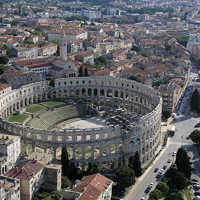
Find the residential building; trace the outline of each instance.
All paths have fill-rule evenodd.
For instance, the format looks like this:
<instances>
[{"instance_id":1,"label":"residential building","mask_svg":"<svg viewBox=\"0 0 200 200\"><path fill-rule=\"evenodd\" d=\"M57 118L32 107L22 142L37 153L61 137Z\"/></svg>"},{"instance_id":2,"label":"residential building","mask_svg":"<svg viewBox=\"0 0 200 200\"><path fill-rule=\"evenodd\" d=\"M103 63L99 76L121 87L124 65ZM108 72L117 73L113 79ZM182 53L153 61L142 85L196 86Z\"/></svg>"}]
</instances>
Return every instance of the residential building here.
<instances>
[{"instance_id":1,"label":"residential building","mask_svg":"<svg viewBox=\"0 0 200 200\"><path fill-rule=\"evenodd\" d=\"M88 36L87 30L86 32L85 30L78 28L60 28L58 29L49 31L48 34L48 41L52 42L53 41L59 41L64 40L68 41L81 40L79 39L83 40L86 40Z\"/></svg>"},{"instance_id":2,"label":"residential building","mask_svg":"<svg viewBox=\"0 0 200 200\"><path fill-rule=\"evenodd\" d=\"M20 184L21 200L31 200L34 193L35 192L37 191L44 182L44 165L40 163L35 160L28 160L26 161L22 161L19 165L7 172L6 176L13 178L20 179Z\"/></svg>"},{"instance_id":3,"label":"residential building","mask_svg":"<svg viewBox=\"0 0 200 200\"><path fill-rule=\"evenodd\" d=\"M2 175L4 174L14 166L15 166L16 163L20 156L21 150L20 137L16 136L13 136L4 134L0 134L0 174Z\"/></svg>"},{"instance_id":4,"label":"residential building","mask_svg":"<svg viewBox=\"0 0 200 200\"><path fill-rule=\"evenodd\" d=\"M63 195L63 200L111 200L112 192L112 187L113 183L112 180L109 179L99 173L83 177L80 182L79 182L74 186L72 190L64 190Z\"/></svg>"},{"instance_id":5,"label":"residential building","mask_svg":"<svg viewBox=\"0 0 200 200\"><path fill-rule=\"evenodd\" d=\"M59 190L61 189L61 173L62 175L61 169L61 165L48 165L46 166L35 160L24 160L20 162L19 162L17 166L8 171L6 174L8 177L20 179L20 184L21 200L31 200L34 195L34 193L38 191L41 188L48 191Z\"/></svg>"},{"instance_id":6,"label":"residential building","mask_svg":"<svg viewBox=\"0 0 200 200\"><path fill-rule=\"evenodd\" d=\"M0 199L3 200L21 200L20 195L20 181L19 179L15 179L4 176L0 176Z\"/></svg>"},{"instance_id":7,"label":"residential building","mask_svg":"<svg viewBox=\"0 0 200 200\"><path fill-rule=\"evenodd\" d=\"M94 64L94 55L92 51L85 51L83 52L79 52L75 57L75 59L80 61L84 63Z\"/></svg>"},{"instance_id":8,"label":"residential building","mask_svg":"<svg viewBox=\"0 0 200 200\"><path fill-rule=\"evenodd\" d=\"M39 49L39 56L50 56L55 55L57 51L57 47L58 47L56 43L49 43L45 45L40 48Z\"/></svg>"},{"instance_id":9,"label":"residential building","mask_svg":"<svg viewBox=\"0 0 200 200\"><path fill-rule=\"evenodd\" d=\"M12 56L20 58L34 58L38 56L38 47L32 47L28 48L24 47L13 47L13 48L9 50L9 55Z\"/></svg>"},{"instance_id":10,"label":"residential building","mask_svg":"<svg viewBox=\"0 0 200 200\"><path fill-rule=\"evenodd\" d=\"M54 58L45 57L42 57L38 58L28 59L20 60L16 61L15 64L16 66L20 71L27 72L27 71L36 73L38 75L45 76L49 74L49 71L51 67L51 63Z\"/></svg>"},{"instance_id":11,"label":"residential building","mask_svg":"<svg viewBox=\"0 0 200 200\"><path fill-rule=\"evenodd\" d=\"M180 98L184 87L184 80L183 80L180 78L175 78L171 80L170 80L168 84L164 84L160 85L159 90L160 93L163 99L163 111L168 111L169 113L173 113L174 109Z\"/></svg>"}]
</instances>

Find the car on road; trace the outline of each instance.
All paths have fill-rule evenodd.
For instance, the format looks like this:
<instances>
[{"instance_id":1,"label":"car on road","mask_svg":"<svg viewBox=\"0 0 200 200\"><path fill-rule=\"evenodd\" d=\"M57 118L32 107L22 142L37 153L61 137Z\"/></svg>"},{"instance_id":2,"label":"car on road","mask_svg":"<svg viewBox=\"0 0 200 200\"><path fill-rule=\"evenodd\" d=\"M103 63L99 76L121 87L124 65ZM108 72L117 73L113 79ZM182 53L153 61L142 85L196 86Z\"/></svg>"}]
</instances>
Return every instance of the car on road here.
<instances>
[{"instance_id":1,"label":"car on road","mask_svg":"<svg viewBox=\"0 0 200 200\"><path fill-rule=\"evenodd\" d=\"M199 122L193 127L198 128L200 127L200 122Z\"/></svg>"},{"instance_id":2,"label":"car on road","mask_svg":"<svg viewBox=\"0 0 200 200\"><path fill-rule=\"evenodd\" d=\"M143 197L139 200L145 200L145 197Z\"/></svg>"},{"instance_id":3,"label":"car on road","mask_svg":"<svg viewBox=\"0 0 200 200\"><path fill-rule=\"evenodd\" d=\"M174 152L173 151L172 156L176 156L176 152Z\"/></svg>"},{"instance_id":4,"label":"car on road","mask_svg":"<svg viewBox=\"0 0 200 200\"><path fill-rule=\"evenodd\" d=\"M168 159L167 163L171 163L172 160L170 159Z\"/></svg>"},{"instance_id":5,"label":"car on road","mask_svg":"<svg viewBox=\"0 0 200 200\"><path fill-rule=\"evenodd\" d=\"M147 187L145 191L146 194L150 192L151 188Z\"/></svg>"},{"instance_id":6,"label":"car on road","mask_svg":"<svg viewBox=\"0 0 200 200\"><path fill-rule=\"evenodd\" d=\"M158 173L156 176L157 179L161 178L162 175Z\"/></svg>"},{"instance_id":7,"label":"car on road","mask_svg":"<svg viewBox=\"0 0 200 200\"><path fill-rule=\"evenodd\" d=\"M200 200L200 196L196 196L192 199L195 200Z\"/></svg>"},{"instance_id":8,"label":"car on road","mask_svg":"<svg viewBox=\"0 0 200 200\"><path fill-rule=\"evenodd\" d=\"M195 184L194 186L193 184L193 189L195 190L199 190L200 189L200 185L199 184Z\"/></svg>"},{"instance_id":9,"label":"car on road","mask_svg":"<svg viewBox=\"0 0 200 200\"><path fill-rule=\"evenodd\" d=\"M163 168L164 171L167 167L167 165L164 165Z\"/></svg>"},{"instance_id":10,"label":"car on road","mask_svg":"<svg viewBox=\"0 0 200 200\"><path fill-rule=\"evenodd\" d=\"M151 182L149 186L151 189L154 184L153 181L152 184Z\"/></svg>"},{"instance_id":11,"label":"car on road","mask_svg":"<svg viewBox=\"0 0 200 200\"><path fill-rule=\"evenodd\" d=\"M195 192L194 193L195 196L200 196L200 191L197 191Z\"/></svg>"},{"instance_id":12,"label":"car on road","mask_svg":"<svg viewBox=\"0 0 200 200\"><path fill-rule=\"evenodd\" d=\"M196 182L197 184L198 180L193 178L194 179L191 179L192 182Z\"/></svg>"},{"instance_id":13,"label":"car on road","mask_svg":"<svg viewBox=\"0 0 200 200\"><path fill-rule=\"evenodd\" d=\"M157 168L155 168L154 170L155 174L159 169Z\"/></svg>"}]
</instances>

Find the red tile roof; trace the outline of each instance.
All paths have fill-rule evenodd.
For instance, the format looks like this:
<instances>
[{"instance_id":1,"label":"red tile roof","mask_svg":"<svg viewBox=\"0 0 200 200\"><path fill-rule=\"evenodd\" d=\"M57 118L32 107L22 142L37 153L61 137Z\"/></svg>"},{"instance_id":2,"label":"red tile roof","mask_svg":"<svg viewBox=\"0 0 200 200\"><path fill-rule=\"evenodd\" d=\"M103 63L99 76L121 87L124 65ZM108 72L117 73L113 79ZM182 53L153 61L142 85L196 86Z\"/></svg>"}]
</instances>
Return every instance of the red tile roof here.
<instances>
[{"instance_id":1,"label":"red tile roof","mask_svg":"<svg viewBox=\"0 0 200 200\"><path fill-rule=\"evenodd\" d=\"M78 184L72 189L73 191L81 193L80 197L76 200L97 200L102 193L109 187L112 182L111 180L105 177L98 173L97 174L89 175L91 176L86 176L82 178L81 183Z\"/></svg>"},{"instance_id":2,"label":"red tile roof","mask_svg":"<svg viewBox=\"0 0 200 200\"><path fill-rule=\"evenodd\" d=\"M9 87L11 87L7 84L0 84L0 91L5 89Z\"/></svg>"},{"instance_id":3,"label":"red tile roof","mask_svg":"<svg viewBox=\"0 0 200 200\"><path fill-rule=\"evenodd\" d=\"M17 64L23 65L36 63L41 62L46 62L51 60L53 60L47 57L43 57L41 58L28 59L24 59L15 61L16 65Z\"/></svg>"},{"instance_id":4,"label":"red tile roof","mask_svg":"<svg viewBox=\"0 0 200 200\"><path fill-rule=\"evenodd\" d=\"M6 176L13 178L23 179L24 180L29 180L34 176L43 168L44 168L44 165L35 160L27 160L22 163L20 163L17 167L13 168L6 173Z\"/></svg>"}]
</instances>

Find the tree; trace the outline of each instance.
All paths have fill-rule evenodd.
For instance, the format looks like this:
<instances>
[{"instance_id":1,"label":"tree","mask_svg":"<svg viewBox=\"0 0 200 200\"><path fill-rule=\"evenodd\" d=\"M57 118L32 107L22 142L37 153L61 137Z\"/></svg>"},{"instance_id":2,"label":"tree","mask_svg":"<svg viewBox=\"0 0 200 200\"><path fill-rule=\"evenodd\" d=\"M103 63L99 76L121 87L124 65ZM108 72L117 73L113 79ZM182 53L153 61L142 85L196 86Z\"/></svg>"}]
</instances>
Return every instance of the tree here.
<instances>
[{"instance_id":1,"label":"tree","mask_svg":"<svg viewBox=\"0 0 200 200\"><path fill-rule=\"evenodd\" d=\"M196 129L189 135L189 137L194 143L199 144L200 144L200 131Z\"/></svg>"},{"instance_id":2,"label":"tree","mask_svg":"<svg viewBox=\"0 0 200 200\"><path fill-rule=\"evenodd\" d=\"M130 76L129 79L132 80L136 81L137 82L142 82L139 77L135 76Z\"/></svg>"},{"instance_id":3,"label":"tree","mask_svg":"<svg viewBox=\"0 0 200 200\"><path fill-rule=\"evenodd\" d=\"M16 19L14 19L11 23L12 26L15 26L20 22Z\"/></svg>"},{"instance_id":4,"label":"tree","mask_svg":"<svg viewBox=\"0 0 200 200\"><path fill-rule=\"evenodd\" d=\"M168 119L171 115L172 114L168 111L162 111L162 118L164 119Z\"/></svg>"},{"instance_id":5,"label":"tree","mask_svg":"<svg viewBox=\"0 0 200 200\"><path fill-rule=\"evenodd\" d=\"M55 87L55 78L52 78L49 83L50 86Z\"/></svg>"},{"instance_id":6,"label":"tree","mask_svg":"<svg viewBox=\"0 0 200 200\"><path fill-rule=\"evenodd\" d=\"M66 176L62 176L62 188L69 188L67 187L71 188L72 184L68 177Z\"/></svg>"},{"instance_id":7,"label":"tree","mask_svg":"<svg viewBox=\"0 0 200 200\"><path fill-rule=\"evenodd\" d=\"M8 68L4 65L0 64L0 75L4 73L4 71Z\"/></svg>"},{"instance_id":8,"label":"tree","mask_svg":"<svg viewBox=\"0 0 200 200\"><path fill-rule=\"evenodd\" d=\"M162 196L162 192L160 190L156 189L152 191L149 195L149 199L152 200L157 200L161 198Z\"/></svg>"},{"instance_id":9,"label":"tree","mask_svg":"<svg viewBox=\"0 0 200 200\"><path fill-rule=\"evenodd\" d=\"M200 101L200 98L199 93L197 89L196 88L192 95L190 104L191 110L191 111L199 113L200 111L200 103L199 105Z\"/></svg>"},{"instance_id":10,"label":"tree","mask_svg":"<svg viewBox=\"0 0 200 200\"><path fill-rule=\"evenodd\" d=\"M89 76L88 71L88 70L89 69L85 68L84 76L87 77Z\"/></svg>"},{"instance_id":11,"label":"tree","mask_svg":"<svg viewBox=\"0 0 200 200\"><path fill-rule=\"evenodd\" d=\"M9 58L6 56L0 56L0 64L7 64L9 62Z\"/></svg>"},{"instance_id":12,"label":"tree","mask_svg":"<svg viewBox=\"0 0 200 200\"><path fill-rule=\"evenodd\" d=\"M139 155L138 151L137 151L134 156L133 165L133 169L135 173L136 177L137 177L141 176L142 172L141 164Z\"/></svg>"},{"instance_id":13,"label":"tree","mask_svg":"<svg viewBox=\"0 0 200 200\"><path fill-rule=\"evenodd\" d=\"M82 77L83 77L83 70L82 66L80 66L79 71L79 75L77 76Z\"/></svg>"},{"instance_id":14,"label":"tree","mask_svg":"<svg viewBox=\"0 0 200 200\"><path fill-rule=\"evenodd\" d=\"M62 168L62 173L64 176L68 176L69 174L69 167L70 163L69 162L67 149L64 145L62 148L61 160Z\"/></svg>"},{"instance_id":15,"label":"tree","mask_svg":"<svg viewBox=\"0 0 200 200\"><path fill-rule=\"evenodd\" d=\"M168 193L169 189L168 185L164 182L159 182L157 186L156 185L156 189L160 190L164 196L165 195Z\"/></svg>"},{"instance_id":16,"label":"tree","mask_svg":"<svg viewBox=\"0 0 200 200\"><path fill-rule=\"evenodd\" d=\"M138 52L140 51L140 48L138 46L134 45L133 45L131 49L132 50Z\"/></svg>"},{"instance_id":17,"label":"tree","mask_svg":"<svg viewBox=\"0 0 200 200\"><path fill-rule=\"evenodd\" d=\"M134 156L131 156L129 159L129 167L133 169L134 167Z\"/></svg>"},{"instance_id":18,"label":"tree","mask_svg":"<svg viewBox=\"0 0 200 200\"><path fill-rule=\"evenodd\" d=\"M165 47L166 52L167 51L170 51L171 50L171 46L167 44Z\"/></svg>"},{"instance_id":19,"label":"tree","mask_svg":"<svg viewBox=\"0 0 200 200\"><path fill-rule=\"evenodd\" d=\"M134 184L135 182L135 175L134 171L130 168L122 167L124 168L119 168L116 172L116 179L117 183L120 187L121 188L125 188L129 186Z\"/></svg>"},{"instance_id":20,"label":"tree","mask_svg":"<svg viewBox=\"0 0 200 200\"><path fill-rule=\"evenodd\" d=\"M167 179L167 183L171 190L173 187L174 189L181 190L185 188L188 184L188 181L182 172L178 171L174 166L172 167L168 170L167 171L165 175Z\"/></svg>"},{"instance_id":21,"label":"tree","mask_svg":"<svg viewBox=\"0 0 200 200\"><path fill-rule=\"evenodd\" d=\"M170 193L167 197L166 200L183 200L183 198L181 192L172 192L174 193Z\"/></svg>"},{"instance_id":22,"label":"tree","mask_svg":"<svg viewBox=\"0 0 200 200\"><path fill-rule=\"evenodd\" d=\"M107 63L106 58L103 56L99 56L101 57L98 57L94 59L95 65L99 66L100 65L106 65Z\"/></svg>"},{"instance_id":23,"label":"tree","mask_svg":"<svg viewBox=\"0 0 200 200\"><path fill-rule=\"evenodd\" d=\"M89 163L88 166L88 168L86 172L86 175L95 174L93 173L98 173L99 171L99 167L97 163Z\"/></svg>"},{"instance_id":24,"label":"tree","mask_svg":"<svg viewBox=\"0 0 200 200\"><path fill-rule=\"evenodd\" d=\"M51 192L51 199L54 200L60 200L62 196L62 195L60 191L55 191Z\"/></svg>"},{"instance_id":25,"label":"tree","mask_svg":"<svg viewBox=\"0 0 200 200\"><path fill-rule=\"evenodd\" d=\"M184 174L187 178L190 178L191 174L191 170L192 170L191 166L190 159L187 154L187 153L183 148L179 148L177 152L176 159L176 163L175 161L178 170Z\"/></svg>"}]
</instances>

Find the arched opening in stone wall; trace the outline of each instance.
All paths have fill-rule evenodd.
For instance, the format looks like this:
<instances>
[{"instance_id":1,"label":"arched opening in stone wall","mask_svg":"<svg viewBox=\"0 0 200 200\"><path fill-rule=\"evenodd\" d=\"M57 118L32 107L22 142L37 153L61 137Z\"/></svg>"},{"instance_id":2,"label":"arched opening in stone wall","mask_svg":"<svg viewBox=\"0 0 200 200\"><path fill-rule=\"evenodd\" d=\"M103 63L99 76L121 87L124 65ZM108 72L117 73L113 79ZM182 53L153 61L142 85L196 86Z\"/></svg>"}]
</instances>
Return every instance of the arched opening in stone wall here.
<instances>
[{"instance_id":1,"label":"arched opening in stone wall","mask_svg":"<svg viewBox=\"0 0 200 200\"><path fill-rule=\"evenodd\" d=\"M70 92L70 96L73 96L74 94L74 90L72 89L71 88L69 94Z\"/></svg>"},{"instance_id":2,"label":"arched opening in stone wall","mask_svg":"<svg viewBox=\"0 0 200 200\"><path fill-rule=\"evenodd\" d=\"M76 89L76 96L79 96L80 94L80 90L78 89Z\"/></svg>"},{"instance_id":3,"label":"arched opening in stone wall","mask_svg":"<svg viewBox=\"0 0 200 200\"><path fill-rule=\"evenodd\" d=\"M86 93L86 89L84 88L82 88L82 95L85 95Z\"/></svg>"},{"instance_id":4,"label":"arched opening in stone wall","mask_svg":"<svg viewBox=\"0 0 200 200\"><path fill-rule=\"evenodd\" d=\"M95 87L94 92L94 96L97 96L98 95L98 91Z\"/></svg>"},{"instance_id":5,"label":"arched opening in stone wall","mask_svg":"<svg viewBox=\"0 0 200 200\"><path fill-rule=\"evenodd\" d=\"M108 88L106 96L108 97L112 97L112 91L113 90L109 89Z\"/></svg>"},{"instance_id":6,"label":"arched opening in stone wall","mask_svg":"<svg viewBox=\"0 0 200 200\"><path fill-rule=\"evenodd\" d=\"M115 91L114 93L114 97L118 98L119 96L118 91Z\"/></svg>"},{"instance_id":7,"label":"arched opening in stone wall","mask_svg":"<svg viewBox=\"0 0 200 200\"><path fill-rule=\"evenodd\" d=\"M121 90L121 96L119 96L123 99L124 98L124 94Z\"/></svg>"},{"instance_id":8,"label":"arched opening in stone wall","mask_svg":"<svg viewBox=\"0 0 200 200\"><path fill-rule=\"evenodd\" d=\"M100 96L104 96L105 94L104 93L104 89L101 89L100 92Z\"/></svg>"},{"instance_id":9,"label":"arched opening in stone wall","mask_svg":"<svg viewBox=\"0 0 200 200\"><path fill-rule=\"evenodd\" d=\"M91 96L92 94L92 89L90 87L88 90L88 96Z\"/></svg>"},{"instance_id":10,"label":"arched opening in stone wall","mask_svg":"<svg viewBox=\"0 0 200 200\"><path fill-rule=\"evenodd\" d=\"M92 152L91 146L87 146L85 150L85 158L88 159L91 157L91 150Z\"/></svg>"}]
</instances>

